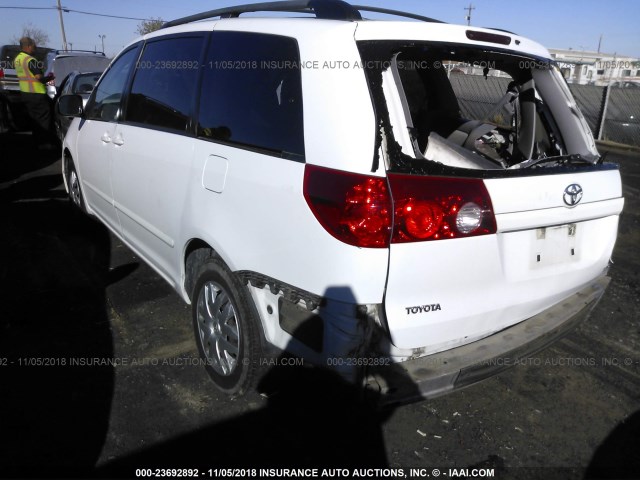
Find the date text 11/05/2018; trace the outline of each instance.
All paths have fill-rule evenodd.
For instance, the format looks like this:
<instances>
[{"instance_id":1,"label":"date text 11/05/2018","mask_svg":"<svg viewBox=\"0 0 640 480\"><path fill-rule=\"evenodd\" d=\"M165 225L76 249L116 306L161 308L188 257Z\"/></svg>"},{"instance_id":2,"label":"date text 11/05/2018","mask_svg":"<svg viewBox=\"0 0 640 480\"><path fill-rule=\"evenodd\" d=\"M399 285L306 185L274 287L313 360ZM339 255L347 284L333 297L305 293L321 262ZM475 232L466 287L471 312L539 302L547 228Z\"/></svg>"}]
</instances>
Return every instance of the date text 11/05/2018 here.
<instances>
[{"instance_id":1,"label":"date text 11/05/2018","mask_svg":"<svg viewBox=\"0 0 640 480\"><path fill-rule=\"evenodd\" d=\"M334 468L325 468L321 469L313 468L218 468L205 470L195 469L136 469L136 477L155 477L174 478L178 477L231 478L295 478L299 479L310 478L425 478L436 478L442 475L450 477L478 477L491 478L495 476L495 470L490 468L476 469L450 469L442 470L435 468L364 468L360 469Z\"/></svg>"}]
</instances>

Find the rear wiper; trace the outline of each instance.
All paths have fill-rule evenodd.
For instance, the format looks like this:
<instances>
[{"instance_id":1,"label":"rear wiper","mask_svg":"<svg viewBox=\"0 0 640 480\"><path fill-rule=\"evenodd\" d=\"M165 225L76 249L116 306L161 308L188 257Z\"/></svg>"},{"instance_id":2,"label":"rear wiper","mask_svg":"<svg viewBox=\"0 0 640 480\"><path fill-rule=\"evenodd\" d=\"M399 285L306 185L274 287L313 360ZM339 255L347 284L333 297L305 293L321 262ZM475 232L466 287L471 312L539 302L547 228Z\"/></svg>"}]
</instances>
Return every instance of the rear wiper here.
<instances>
[{"instance_id":1,"label":"rear wiper","mask_svg":"<svg viewBox=\"0 0 640 480\"><path fill-rule=\"evenodd\" d=\"M568 155L564 155L551 157L547 157L535 159L531 159L509 167L511 169L517 169L530 168L536 166L540 166L547 163L555 163L559 165L570 165L587 164L591 165L595 162L590 161L581 155L579 154L572 154Z\"/></svg>"}]
</instances>

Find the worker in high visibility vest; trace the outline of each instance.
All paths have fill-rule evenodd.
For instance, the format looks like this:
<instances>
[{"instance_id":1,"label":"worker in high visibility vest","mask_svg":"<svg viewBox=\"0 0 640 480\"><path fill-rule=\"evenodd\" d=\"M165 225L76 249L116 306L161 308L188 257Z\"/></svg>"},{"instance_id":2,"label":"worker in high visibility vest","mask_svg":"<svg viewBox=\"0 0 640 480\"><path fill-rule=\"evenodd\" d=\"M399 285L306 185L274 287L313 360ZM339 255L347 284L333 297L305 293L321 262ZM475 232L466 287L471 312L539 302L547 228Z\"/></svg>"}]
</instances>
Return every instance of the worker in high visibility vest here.
<instances>
[{"instance_id":1,"label":"worker in high visibility vest","mask_svg":"<svg viewBox=\"0 0 640 480\"><path fill-rule=\"evenodd\" d=\"M22 37L20 41L21 52L16 57L14 63L22 98L32 122L32 132L39 147L49 148L55 147L56 139L53 128L52 115L52 103L46 92L46 82L51 79L44 76L41 64L33 55L36 49L36 42L31 37Z\"/></svg>"}]
</instances>

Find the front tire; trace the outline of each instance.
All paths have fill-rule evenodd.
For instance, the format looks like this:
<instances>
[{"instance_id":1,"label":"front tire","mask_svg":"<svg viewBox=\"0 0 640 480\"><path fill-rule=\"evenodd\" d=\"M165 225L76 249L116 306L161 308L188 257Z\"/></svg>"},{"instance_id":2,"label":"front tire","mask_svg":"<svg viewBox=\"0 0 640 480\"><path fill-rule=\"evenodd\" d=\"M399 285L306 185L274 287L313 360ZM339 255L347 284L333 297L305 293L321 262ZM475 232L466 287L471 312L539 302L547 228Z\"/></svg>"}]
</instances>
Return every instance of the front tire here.
<instances>
[{"instance_id":1,"label":"front tire","mask_svg":"<svg viewBox=\"0 0 640 480\"><path fill-rule=\"evenodd\" d=\"M67 160L67 186L69 199L73 207L82 213L86 213L86 209L79 178L72 159L68 158Z\"/></svg>"},{"instance_id":2,"label":"front tire","mask_svg":"<svg viewBox=\"0 0 640 480\"><path fill-rule=\"evenodd\" d=\"M257 317L247 288L225 267L220 259L211 258L204 263L199 272L192 297L192 311L194 331L200 356L206 363L204 367L218 389L229 395L240 396L255 387L258 381L258 364L260 360L260 347Z\"/></svg>"}]
</instances>

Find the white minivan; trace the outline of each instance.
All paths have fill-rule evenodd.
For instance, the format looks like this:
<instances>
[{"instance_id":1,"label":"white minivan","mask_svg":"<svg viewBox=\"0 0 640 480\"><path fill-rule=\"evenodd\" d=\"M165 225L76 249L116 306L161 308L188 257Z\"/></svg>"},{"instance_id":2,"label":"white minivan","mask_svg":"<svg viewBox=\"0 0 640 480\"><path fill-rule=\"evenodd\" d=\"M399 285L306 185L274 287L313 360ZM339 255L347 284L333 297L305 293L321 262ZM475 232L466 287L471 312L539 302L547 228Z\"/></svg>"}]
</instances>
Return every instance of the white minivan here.
<instances>
[{"instance_id":1,"label":"white minivan","mask_svg":"<svg viewBox=\"0 0 640 480\"><path fill-rule=\"evenodd\" d=\"M236 396L256 386L265 357L286 351L314 365L332 368L343 378L381 394L388 402L435 396L478 381L549 345L587 317L608 286L607 270L623 205L618 166L603 162L588 126L546 48L510 32L447 24L422 16L330 0L295 0L224 8L177 20L130 44L114 59L83 108L80 97L62 96L59 107L63 114L75 116L64 141L63 175L70 198L78 208L96 217L171 284L192 310L196 341L211 378L220 390ZM407 17L414 21L367 20L361 16L367 10ZM294 12L291 16L240 16L260 9Z\"/></svg>"}]
</instances>

